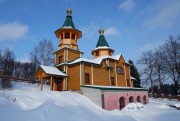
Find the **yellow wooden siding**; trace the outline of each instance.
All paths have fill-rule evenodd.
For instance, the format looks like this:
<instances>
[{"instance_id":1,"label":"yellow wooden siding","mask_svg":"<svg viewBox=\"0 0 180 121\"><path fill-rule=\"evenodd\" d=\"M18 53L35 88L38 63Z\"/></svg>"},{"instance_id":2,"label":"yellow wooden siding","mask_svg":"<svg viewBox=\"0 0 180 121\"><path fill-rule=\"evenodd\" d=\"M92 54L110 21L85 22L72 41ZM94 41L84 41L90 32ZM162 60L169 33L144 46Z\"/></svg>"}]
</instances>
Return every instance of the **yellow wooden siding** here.
<instances>
[{"instance_id":1,"label":"yellow wooden siding","mask_svg":"<svg viewBox=\"0 0 180 121\"><path fill-rule=\"evenodd\" d=\"M70 61L70 62L80 57L80 52L74 52L74 51L69 49L68 52L68 61Z\"/></svg>"},{"instance_id":2,"label":"yellow wooden siding","mask_svg":"<svg viewBox=\"0 0 180 121\"><path fill-rule=\"evenodd\" d=\"M72 67L68 67L68 90L80 90L80 65L78 64L73 65Z\"/></svg>"}]
</instances>

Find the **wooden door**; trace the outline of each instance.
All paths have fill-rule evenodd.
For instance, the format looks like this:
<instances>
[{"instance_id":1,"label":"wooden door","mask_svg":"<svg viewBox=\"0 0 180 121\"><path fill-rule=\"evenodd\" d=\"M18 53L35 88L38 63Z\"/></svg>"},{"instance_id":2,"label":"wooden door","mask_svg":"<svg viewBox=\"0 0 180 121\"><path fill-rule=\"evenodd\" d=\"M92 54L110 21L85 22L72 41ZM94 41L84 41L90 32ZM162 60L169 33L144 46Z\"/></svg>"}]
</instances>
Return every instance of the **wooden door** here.
<instances>
[{"instance_id":1,"label":"wooden door","mask_svg":"<svg viewBox=\"0 0 180 121\"><path fill-rule=\"evenodd\" d=\"M57 90L59 91L63 91L63 79L58 79L58 86Z\"/></svg>"}]
</instances>

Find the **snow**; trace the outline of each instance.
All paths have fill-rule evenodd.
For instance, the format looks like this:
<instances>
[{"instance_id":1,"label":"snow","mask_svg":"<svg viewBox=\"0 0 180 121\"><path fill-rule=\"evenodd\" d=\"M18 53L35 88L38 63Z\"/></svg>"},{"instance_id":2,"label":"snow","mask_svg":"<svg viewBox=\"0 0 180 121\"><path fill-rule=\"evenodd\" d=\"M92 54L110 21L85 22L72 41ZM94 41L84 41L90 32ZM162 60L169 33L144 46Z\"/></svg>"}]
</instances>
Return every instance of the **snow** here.
<instances>
[{"instance_id":1,"label":"snow","mask_svg":"<svg viewBox=\"0 0 180 121\"><path fill-rule=\"evenodd\" d=\"M80 62L86 62L100 65L102 61L102 60L106 59L110 58L108 59L118 60L119 60L119 59L121 56L121 54L119 54L115 56L110 56L106 55L98 57L99 58L91 59L83 58L79 58L70 63L67 64L74 64Z\"/></svg>"},{"instance_id":2,"label":"snow","mask_svg":"<svg viewBox=\"0 0 180 121\"><path fill-rule=\"evenodd\" d=\"M107 46L101 46L96 48L93 50L104 49L111 49Z\"/></svg>"},{"instance_id":3,"label":"snow","mask_svg":"<svg viewBox=\"0 0 180 121\"><path fill-rule=\"evenodd\" d=\"M131 80L135 80L137 79L131 76L130 78Z\"/></svg>"},{"instance_id":4,"label":"snow","mask_svg":"<svg viewBox=\"0 0 180 121\"><path fill-rule=\"evenodd\" d=\"M72 29L72 27L70 26L65 26L62 28L68 28Z\"/></svg>"},{"instance_id":5,"label":"snow","mask_svg":"<svg viewBox=\"0 0 180 121\"><path fill-rule=\"evenodd\" d=\"M161 121L159 120L166 121L179 121L180 117L180 111L167 105L168 99L159 100L161 99L151 99L149 104L143 105L139 103L134 103L128 104L125 108L121 110L117 110L107 111L102 109L96 105L83 95L73 92L67 91L59 92L53 91L49 91L49 86L45 85L43 91L39 91L39 84L30 84L19 82L15 82L13 90L0 90L0 121ZM173 100L173 105L180 103L174 100Z\"/></svg>"},{"instance_id":6,"label":"snow","mask_svg":"<svg viewBox=\"0 0 180 121\"><path fill-rule=\"evenodd\" d=\"M46 74L54 75L63 76L67 76L67 75L63 73L58 69L54 67L46 66L40 65L40 67L44 70Z\"/></svg>"},{"instance_id":7,"label":"snow","mask_svg":"<svg viewBox=\"0 0 180 121\"><path fill-rule=\"evenodd\" d=\"M97 58L93 59L83 58L79 58L69 63L65 62L57 65L58 66L66 64L70 64L69 65L78 63L83 62L85 62L99 65L101 64L102 60L107 59L111 59L119 61L119 60L122 55L120 54L119 54L115 56L109 56L107 55L101 56ZM128 64L127 62L126 64Z\"/></svg>"}]
</instances>

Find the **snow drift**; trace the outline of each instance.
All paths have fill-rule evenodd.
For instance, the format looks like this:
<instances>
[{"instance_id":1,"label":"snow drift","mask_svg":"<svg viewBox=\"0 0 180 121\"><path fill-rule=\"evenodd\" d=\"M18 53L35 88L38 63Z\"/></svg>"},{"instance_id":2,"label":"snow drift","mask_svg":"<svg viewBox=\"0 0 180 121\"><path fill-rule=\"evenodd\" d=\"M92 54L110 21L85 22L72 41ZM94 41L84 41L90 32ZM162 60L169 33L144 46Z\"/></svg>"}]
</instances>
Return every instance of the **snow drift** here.
<instances>
[{"instance_id":1,"label":"snow drift","mask_svg":"<svg viewBox=\"0 0 180 121\"><path fill-rule=\"evenodd\" d=\"M150 104L144 105L137 103L132 103L127 105L122 111L118 110L108 111L102 109L93 103L86 97L77 93L73 92L65 91L63 92L49 91L49 87L44 86L43 91L39 91L39 88L37 84L15 83L13 90L0 90L0 121L121 121L157 121L161 120L166 121L179 121L180 117L180 111L174 109L168 106L164 103L154 100Z\"/></svg>"}]
</instances>

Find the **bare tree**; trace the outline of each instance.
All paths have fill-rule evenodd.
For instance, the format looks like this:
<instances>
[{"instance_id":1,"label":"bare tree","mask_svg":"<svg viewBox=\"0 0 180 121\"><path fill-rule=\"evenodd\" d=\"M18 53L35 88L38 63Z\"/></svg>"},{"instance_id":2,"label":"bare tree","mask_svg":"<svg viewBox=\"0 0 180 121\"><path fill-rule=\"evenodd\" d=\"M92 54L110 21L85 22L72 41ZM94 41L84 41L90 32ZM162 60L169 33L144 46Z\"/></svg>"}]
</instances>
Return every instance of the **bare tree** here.
<instances>
[{"instance_id":1,"label":"bare tree","mask_svg":"<svg viewBox=\"0 0 180 121\"><path fill-rule=\"evenodd\" d=\"M143 53L141 58L138 61L138 63L141 67L142 80L146 81L151 83L151 88L153 93L153 88L154 84L157 84L160 88L160 94L163 90L163 84L164 84L166 80L172 80L174 83L176 91L176 95L180 87L179 88L180 84L180 37L178 37L170 36L168 41L157 49L158 50L152 51L148 51Z\"/></svg>"},{"instance_id":2,"label":"bare tree","mask_svg":"<svg viewBox=\"0 0 180 121\"><path fill-rule=\"evenodd\" d=\"M178 92L178 90L180 82L180 37L178 37L170 36L168 41L164 45L160 47L164 57L163 58L165 62L165 69L166 69L168 74L173 81Z\"/></svg>"},{"instance_id":3,"label":"bare tree","mask_svg":"<svg viewBox=\"0 0 180 121\"><path fill-rule=\"evenodd\" d=\"M39 60L41 64L45 65L49 66L47 65L52 65L54 61L54 58L52 52L53 54L53 50L54 51L52 42L49 40L43 39L45 40L40 41L38 46L39 56Z\"/></svg>"},{"instance_id":4,"label":"bare tree","mask_svg":"<svg viewBox=\"0 0 180 121\"><path fill-rule=\"evenodd\" d=\"M3 53L3 68L4 74L8 75L12 75L13 71L15 58L15 54L14 51L13 51L8 48L6 48Z\"/></svg>"},{"instance_id":5,"label":"bare tree","mask_svg":"<svg viewBox=\"0 0 180 121\"><path fill-rule=\"evenodd\" d=\"M15 55L14 51L13 51L8 48L4 50L2 56L2 68L1 69L3 70L3 74L5 75L12 76L13 75L14 65ZM2 79L3 81L1 83L2 88L11 88L12 86L12 85L11 81L6 79Z\"/></svg>"},{"instance_id":6,"label":"bare tree","mask_svg":"<svg viewBox=\"0 0 180 121\"><path fill-rule=\"evenodd\" d=\"M168 79L169 76L167 74L167 70L165 68L165 64L163 54L160 50L156 50L154 53L153 58L155 71L154 76L156 80L157 83L159 83L160 91L161 94L163 91L163 86L164 82Z\"/></svg>"},{"instance_id":7,"label":"bare tree","mask_svg":"<svg viewBox=\"0 0 180 121\"><path fill-rule=\"evenodd\" d=\"M35 68L36 71L37 69L40 64L48 66L51 65L53 65L54 61L53 52L54 50L52 42L49 40L43 39L45 40L40 41L38 45L36 46L35 47L30 53L30 59L33 64L34 64Z\"/></svg>"},{"instance_id":8,"label":"bare tree","mask_svg":"<svg viewBox=\"0 0 180 121\"><path fill-rule=\"evenodd\" d=\"M144 52L141 57L137 62L140 66L141 68L141 72L140 72L142 76L142 81L149 82L150 82L151 88L152 93L154 93L153 89L153 85L156 83L156 79L154 77L155 70L154 63L154 55L152 51L146 51L148 52Z\"/></svg>"},{"instance_id":9,"label":"bare tree","mask_svg":"<svg viewBox=\"0 0 180 121\"><path fill-rule=\"evenodd\" d=\"M30 53L30 60L33 65L33 70L37 70L37 69L40 64L40 62L38 58L39 58L38 55L39 55L38 52L39 54L38 47L37 45Z\"/></svg>"}]
</instances>

